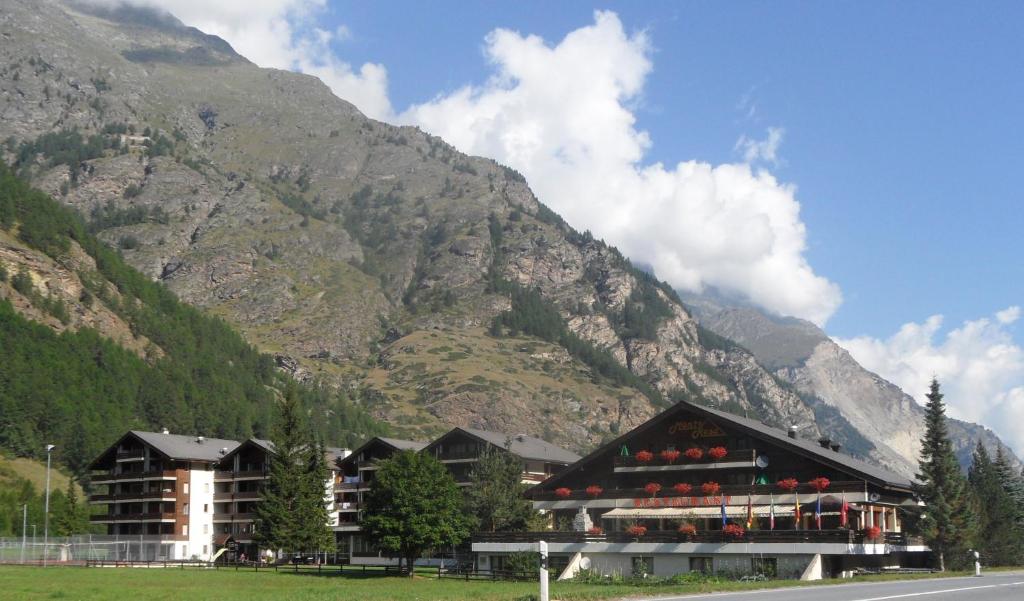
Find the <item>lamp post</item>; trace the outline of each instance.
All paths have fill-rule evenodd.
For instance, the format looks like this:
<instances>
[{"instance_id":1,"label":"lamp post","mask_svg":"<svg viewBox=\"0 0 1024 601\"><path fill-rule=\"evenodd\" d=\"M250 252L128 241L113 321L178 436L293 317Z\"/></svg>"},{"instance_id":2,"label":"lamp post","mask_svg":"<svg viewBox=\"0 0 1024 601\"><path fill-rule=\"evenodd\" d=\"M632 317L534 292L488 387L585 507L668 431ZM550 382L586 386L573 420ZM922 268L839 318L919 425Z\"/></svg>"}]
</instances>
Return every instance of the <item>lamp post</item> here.
<instances>
[{"instance_id":1,"label":"lamp post","mask_svg":"<svg viewBox=\"0 0 1024 601\"><path fill-rule=\"evenodd\" d=\"M27 504L23 504L23 514L22 537L22 541L20 563L24 564L25 558L26 539L27 533Z\"/></svg>"},{"instance_id":2,"label":"lamp post","mask_svg":"<svg viewBox=\"0 0 1024 601\"><path fill-rule=\"evenodd\" d=\"M48 534L49 507L50 487L51 452L55 447L55 445L49 444L46 446L47 458L46 483L44 514L44 535L43 558L43 566L46 567L47 556Z\"/></svg>"}]
</instances>

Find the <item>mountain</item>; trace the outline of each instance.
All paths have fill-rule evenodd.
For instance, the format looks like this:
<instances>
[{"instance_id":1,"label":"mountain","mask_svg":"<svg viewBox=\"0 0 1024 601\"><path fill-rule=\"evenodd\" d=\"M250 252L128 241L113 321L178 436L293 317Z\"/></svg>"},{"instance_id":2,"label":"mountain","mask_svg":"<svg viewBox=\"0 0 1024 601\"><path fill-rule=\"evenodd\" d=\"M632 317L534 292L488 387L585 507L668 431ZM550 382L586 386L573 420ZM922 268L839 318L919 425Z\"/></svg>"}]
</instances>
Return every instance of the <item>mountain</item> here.
<instances>
[{"instance_id":1,"label":"mountain","mask_svg":"<svg viewBox=\"0 0 1024 601\"><path fill-rule=\"evenodd\" d=\"M752 352L759 362L806 397L812 397L833 408L855 429L875 443L875 459L901 473L912 475L916 469L920 444L924 431L924 408L896 386L862 367L852 356L812 323L795 318L774 316L756 307L726 299L712 292L701 295L684 295L684 300L705 327L744 346ZM950 433L958 458L965 467L970 463L971 455L978 440L993 449L1002 443L992 431L976 424L949 419Z\"/></svg>"},{"instance_id":2,"label":"mountain","mask_svg":"<svg viewBox=\"0 0 1024 601\"><path fill-rule=\"evenodd\" d=\"M276 399L284 393L297 394L315 419L320 435L332 442L350 444L385 429L340 395L312 385L298 385L276 370L272 358L257 352L226 324L181 303L168 290L126 265L118 254L88 233L79 216L15 176L6 165L0 162L0 447L23 456L43 458L46 444L56 443L55 458L80 476L91 459L127 429L168 427L178 432L237 437L269 435Z\"/></svg>"},{"instance_id":3,"label":"mountain","mask_svg":"<svg viewBox=\"0 0 1024 601\"><path fill-rule=\"evenodd\" d=\"M98 238L119 249L125 261L189 303L232 324L246 340L300 380L329 382L404 437L427 437L453 425L536 435L580 452L638 424L677 398L687 398L782 426L797 424L805 437L831 436L856 455L892 464L883 440L860 432L840 410L762 367L754 353L700 325L671 288L629 263L617 250L570 226L537 199L520 173L487 159L462 154L440 139L412 127L398 127L368 119L314 77L253 66L223 41L148 9L97 9L89 4L12 0L0 7L0 131L5 159L22 175L78 212Z\"/></svg>"}]
</instances>

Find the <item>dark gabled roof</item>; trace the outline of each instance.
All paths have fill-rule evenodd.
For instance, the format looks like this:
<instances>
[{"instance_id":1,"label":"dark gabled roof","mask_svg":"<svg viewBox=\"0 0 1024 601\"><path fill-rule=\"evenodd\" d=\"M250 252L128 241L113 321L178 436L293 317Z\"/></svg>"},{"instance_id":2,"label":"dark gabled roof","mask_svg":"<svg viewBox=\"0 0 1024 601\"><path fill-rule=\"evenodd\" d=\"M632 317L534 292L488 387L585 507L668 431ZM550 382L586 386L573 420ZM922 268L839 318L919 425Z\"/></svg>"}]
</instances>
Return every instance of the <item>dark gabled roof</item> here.
<instances>
[{"instance_id":1,"label":"dark gabled roof","mask_svg":"<svg viewBox=\"0 0 1024 601\"><path fill-rule=\"evenodd\" d=\"M351 461L355 461L359 454L368 448L375 444L383 444L397 451L406 450L417 452L426 447L428 443L379 436L371 438L351 452L347 456L336 461L337 464L343 464Z\"/></svg>"},{"instance_id":2,"label":"dark gabled roof","mask_svg":"<svg viewBox=\"0 0 1024 601\"><path fill-rule=\"evenodd\" d=\"M268 440L254 438L250 438L241 442L233 449L220 458L220 462L227 460L236 454L242 451L242 449L248 445L256 446L269 454L273 454L274 450L273 443Z\"/></svg>"},{"instance_id":3,"label":"dark gabled roof","mask_svg":"<svg viewBox=\"0 0 1024 601\"><path fill-rule=\"evenodd\" d=\"M514 435L468 428L456 428L452 431L462 431L478 439L508 451L524 459L530 459L567 465L578 461L581 457L574 453L541 439L520 434Z\"/></svg>"},{"instance_id":4,"label":"dark gabled roof","mask_svg":"<svg viewBox=\"0 0 1024 601\"><path fill-rule=\"evenodd\" d=\"M751 419L685 401L681 401L672 407L653 417L639 426L598 448L568 468L532 488L531 490L549 489L573 473L579 468L587 466L612 449L616 449L627 440L650 429L670 413L683 409L727 422L740 429L745 430L756 438L767 439L780 446L846 473L850 473L875 484L906 490L910 490L913 486L910 480L883 468L868 463L831 449L826 449L815 443L797 438L790 438L786 432Z\"/></svg>"},{"instance_id":5,"label":"dark gabled roof","mask_svg":"<svg viewBox=\"0 0 1024 601\"><path fill-rule=\"evenodd\" d=\"M196 436L168 434L153 432L131 430L123 435L102 453L97 456L89 465L90 469L116 449L127 438L134 438L147 445L160 454L172 460L184 460L218 462L233 451L240 445L239 441L211 438L203 438L201 443Z\"/></svg>"}]
</instances>

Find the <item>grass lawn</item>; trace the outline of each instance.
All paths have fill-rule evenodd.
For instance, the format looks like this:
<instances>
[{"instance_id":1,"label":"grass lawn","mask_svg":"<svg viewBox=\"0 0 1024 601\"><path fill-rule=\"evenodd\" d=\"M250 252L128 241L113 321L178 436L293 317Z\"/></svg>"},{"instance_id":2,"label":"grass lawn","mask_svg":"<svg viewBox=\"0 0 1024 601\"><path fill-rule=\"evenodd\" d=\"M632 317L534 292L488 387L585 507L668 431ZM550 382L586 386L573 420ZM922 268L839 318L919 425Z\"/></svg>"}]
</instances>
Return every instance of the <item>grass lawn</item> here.
<instances>
[{"instance_id":1,"label":"grass lawn","mask_svg":"<svg viewBox=\"0 0 1024 601\"><path fill-rule=\"evenodd\" d=\"M217 601L511 601L531 599L537 592L537 583L468 582L420 576L413 579L394 577L323 576L267 572L249 572L130 568L34 567L0 566L0 600L33 601L55 599L74 601L105 601L113 599ZM551 582L552 599L567 601L720 591L850 582L839 580L829 580L816 583L801 583L794 581L776 581L765 583L732 582L646 587ZM909 576L863 576L856 581L872 581L910 578ZM914 577L933 577L937 575L915 575ZM963 575L948 572L945 576Z\"/></svg>"}]
</instances>

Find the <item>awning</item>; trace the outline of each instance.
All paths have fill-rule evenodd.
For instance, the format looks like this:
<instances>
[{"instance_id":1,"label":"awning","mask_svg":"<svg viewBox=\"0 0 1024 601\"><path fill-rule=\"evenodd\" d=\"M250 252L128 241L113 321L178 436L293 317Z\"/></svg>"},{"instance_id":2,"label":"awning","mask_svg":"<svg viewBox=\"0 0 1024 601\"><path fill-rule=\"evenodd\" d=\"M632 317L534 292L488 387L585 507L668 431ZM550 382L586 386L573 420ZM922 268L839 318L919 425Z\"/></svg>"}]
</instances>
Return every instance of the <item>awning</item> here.
<instances>
[{"instance_id":1,"label":"awning","mask_svg":"<svg viewBox=\"0 0 1024 601\"><path fill-rule=\"evenodd\" d=\"M617 508L602 514L601 519L675 519L698 518L721 518L721 507L681 507L679 508ZM745 518L747 514L747 506L726 506L726 517L735 517ZM777 505L774 510L776 517L792 516L794 512L793 508ZM753 506L753 514L758 517L768 517L770 512L770 506Z\"/></svg>"}]
</instances>

